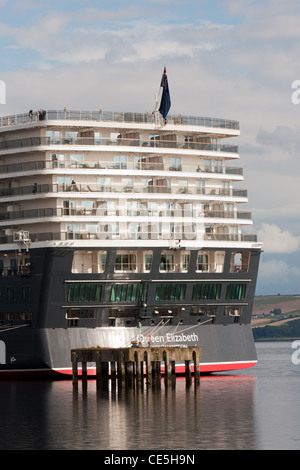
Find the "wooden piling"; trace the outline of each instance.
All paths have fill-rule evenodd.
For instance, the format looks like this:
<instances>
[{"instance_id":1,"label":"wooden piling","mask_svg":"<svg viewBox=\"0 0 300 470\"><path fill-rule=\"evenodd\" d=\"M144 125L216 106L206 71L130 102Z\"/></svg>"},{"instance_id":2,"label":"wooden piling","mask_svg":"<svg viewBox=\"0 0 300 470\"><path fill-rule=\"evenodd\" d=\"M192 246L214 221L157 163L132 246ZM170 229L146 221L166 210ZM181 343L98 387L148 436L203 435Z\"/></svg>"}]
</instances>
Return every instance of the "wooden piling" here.
<instances>
[{"instance_id":1,"label":"wooden piling","mask_svg":"<svg viewBox=\"0 0 300 470\"><path fill-rule=\"evenodd\" d=\"M162 374L161 365L164 364L164 376L165 384L174 383L175 375L175 362L185 362L185 373L187 384L191 384L192 378L190 363L192 360L194 367L194 378L195 384L199 382L200 378L200 367L201 349L195 347L181 348L151 347L147 348L139 347L133 347L129 348L97 348L71 349L71 355L73 378L73 384L75 388L78 386L78 363L82 363L82 384L85 388L87 384L87 362L96 362L96 375L97 387L108 384L109 374L114 386L118 380L118 386L128 385L128 387L143 386L145 376L148 387L150 384L160 387Z\"/></svg>"}]
</instances>

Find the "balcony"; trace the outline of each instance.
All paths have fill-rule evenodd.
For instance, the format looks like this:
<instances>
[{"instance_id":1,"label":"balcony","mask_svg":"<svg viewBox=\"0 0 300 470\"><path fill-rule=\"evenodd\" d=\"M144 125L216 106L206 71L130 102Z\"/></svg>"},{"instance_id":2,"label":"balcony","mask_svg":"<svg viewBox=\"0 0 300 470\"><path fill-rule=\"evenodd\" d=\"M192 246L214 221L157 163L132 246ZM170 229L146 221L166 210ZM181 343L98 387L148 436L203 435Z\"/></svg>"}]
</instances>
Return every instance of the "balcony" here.
<instances>
[{"instance_id":1,"label":"balcony","mask_svg":"<svg viewBox=\"0 0 300 470\"><path fill-rule=\"evenodd\" d=\"M44 146L53 148L67 145L88 147L86 146L105 146L134 147L142 148L145 152L146 147L150 148L166 149L185 149L194 151L213 152L223 152L237 154L238 152L238 146L235 146L224 144L189 142L181 142L162 140L146 140L119 138L121 139L101 138L94 139L92 138L84 138L80 137L71 139L69 138L57 137L53 138L49 137L30 137L20 139L4 141L0 141L0 151L4 151L20 149L29 150L32 148Z\"/></svg>"},{"instance_id":2,"label":"balcony","mask_svg":"<svg viewBox=\"0 0 300 470\"><path fill-rule=\"evenodd\" d=\"M17 198L30 195L34 198L39 194L45 194L52 193L54 197L59 197L59 193L64 193L63 197L67 197L65 193L81 193L85 194L90 193L91 197L96 197L96 193L121 193L148 194L152 193L156 194L191 195L195 195L197 200L199 195L216 197L225 199L229 197L247 198L247 190L242 190L218 188L214 187L200 188L195 184L191 184L187 187L176 184L171 186L159 185L153 185L145 186L137 183L130 186L121 183L112 185L92 184L47 184L23 186L14 188L0 188L0 198Z\"/></svg>"},{"instance_id":3,"label":"balcony","mask_svg":"<svg viewBox=\"0 0 300 470\"><path fill-rule=\"evenodd\" d=\"M101 110L97 111L55 110L48 110L42 118L42 121L52 120L67 121L73 120L74 121L86 121L105 122L142 123L154 124L154 118L152 113L105 112ZM167 124L190 126L197 126L235 130L239 130L239 121L216 118L203 117L187 116L178 114L180 115L169 115L167 118ZM0 119L0 127L3 127L13 125L21 125L39 121L41 116L36 112L31 117L28 113L2 117Z\"/></svg>"},{"instance_id":4,"label":"balcony","mask_svg":"<svg viewBox=\"0 0 300 470\"><path fill-rule=\"evenodd\" d=\"M50 232L36 233L30 232L30 236L33 243L36 242L63 241L72 239L81 240L110 239L108 240L116 239L120 239L120 235L107 234L106 232L99 233L91 232L83 232L71 233L64 231L60 232ZM214 240L220 242L238 242L257 243L257 234L236 234L224 233L222 234L204 234L204 241L209 240ZM139 233L130 233L126 239L131 240L148 240L152 239L161 240L166 240L165 234L149 234L152 236L146 236L141 237ZM4 244L13 243L13 236L8 235L0 237L0 244ZM196 234L192 232L188 234L184 232L182 240L191 240L196 239Z\"/></svg>"},{"instance_id":5,"label":"balcony","mask_svg":"<svg viewBox=\"0 0 300 470\"><path fill-rule=\"evenodd\" d=\"M49 173L55 172L64 174L64 169L79 170L82 175L85 170L95 170L95 175L103 176L105 175L122 174L129 171L141 171L141 175L145 176L142 171L152 174L171 171L172 178L178 177L182 177L184 173L189 173L195 177L204 179L211 175L217 174L222 175L243 176L243 169L239 167L232 167L222 166L222 168L211 165L209 168L203 164L191 163L185 163L177 167L173 167L163 163L147 163L131 161L124 163L113 164L112 161L88 161L84 162L60 161L34 161L15 163L0 165L0 176L7 177L5 176L12 173L37 172L37 175L44 170L49 170ZM98 170L110 170L104 172ZM202 176L198 173L204 173Z\"/></svg>"},{"instance_id":6,"label":"balcony","mask_svg":"<svg viewBox=\"0 0 300 470\"><path fill-rule=\"evenodd\" d=\"M186 217L184 209L176 211L161 211L157 212L157 216L152 215L151 212L144 209L139 211L133 212L134 215L128 216L125 210L123 215L120 209L118 209L108 212L106 208L99 207L97 208L86 209L82 208L78 209L74 208L45 208L20 210L0 213L0 222L7 221L11 222L15 220L62 218L64 221L66 217L85 217L90 220L98 221L101 220L101 223L105 223L105 217L113 217L117 220L118 217L133 218L138 217L139 219L144 216L147 220L149 216L157 219L168 218L172 219L182 219L186 220L195 218L198 219L202 217L207 218L220 218L236 220L251 220L251 213L249 212L220 211L208 210L206 211L192 214L189 209Z\"/></svg>"}]
</instances>

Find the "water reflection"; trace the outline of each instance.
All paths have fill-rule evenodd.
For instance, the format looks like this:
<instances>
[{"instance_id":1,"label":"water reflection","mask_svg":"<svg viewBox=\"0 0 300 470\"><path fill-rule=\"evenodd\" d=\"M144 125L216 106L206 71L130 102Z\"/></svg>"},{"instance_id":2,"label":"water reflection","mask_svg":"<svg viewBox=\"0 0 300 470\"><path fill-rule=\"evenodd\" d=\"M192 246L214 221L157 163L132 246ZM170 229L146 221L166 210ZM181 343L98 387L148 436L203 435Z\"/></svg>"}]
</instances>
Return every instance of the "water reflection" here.
<instances>
[{"instance_id":1,"label":"water reflection","mask_svg":"<svg viewBox=\"0 0 300 470\"><path fill-rule=\"evenodd\" d=\"M150 388L122 390L114 389L98 392L95 381L89 381L86 392L79 384L77 393L73 390L72 381L54 382L0 382L0 404L1 408L0 431L0 449L98 449L110 452L114 450L178 450L225 449L300 449L300 411L298 406L300 385L300 366L291 362L291 342L268 344L257 344L259 361L255 368L231 373L227 375L201 377L200 385L186 388L185 378L177 378L175 391L170 387L166 389L162 380L160 390Z\"/></svg>"},{"instance_id":2,"label":"water reflection","mask_svg":"<svg viewBox=\"0 0 300 470\"><path fill-rule=\"evenodd\" d=\"M112 390L97 392L95 384L90 381L87 394L79 390L73 397L73 434L73 445L77 448L120 449L194 449L237 449L255 448L253 422L253 401L256 379L251 376L218 376L201 378L200 386L186 387L185 379L177 379L175 389L165 388L162 382L161 390L153 389L141 391L140 389Z\"/></svg>"},{"instance_id":3,"label":"water reflection","mask_svg":"<svg viewBox=\"0 0 300 470\"><path fill-rule=\"evenodd\" d=\"M0 394L1 406L0 439L0 449L57 449L152 450L243 449L255 449L255 438L253 405L256 386L256 378L251 376L217 376L201 378L200 385L187 387L184 378L177 378L175 389L165 387L163 381L160 389L112 389L97 391L95 381L89 381L87 391L83 390L81 386L74 392L71 381L55 382L1 382Z\"/></svg>"}]
</instances>

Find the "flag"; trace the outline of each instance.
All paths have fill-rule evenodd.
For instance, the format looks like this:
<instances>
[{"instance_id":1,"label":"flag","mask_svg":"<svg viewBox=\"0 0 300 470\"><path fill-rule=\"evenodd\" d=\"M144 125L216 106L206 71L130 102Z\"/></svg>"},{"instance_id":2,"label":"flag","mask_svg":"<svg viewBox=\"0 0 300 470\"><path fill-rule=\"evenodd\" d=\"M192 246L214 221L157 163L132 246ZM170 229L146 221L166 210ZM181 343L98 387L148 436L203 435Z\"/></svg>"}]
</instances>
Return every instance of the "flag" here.
<instances>
[{"instance_id":1,"label":"flag","mask_svg":"<svg viewBox=\"0 0 300 470\"><path fill-rule=\"evenodd\" d=\"M163 87L161 101L159 111L162 115L165 120L168 113L171 106L170 94L169 91L167 75L166 71L166 67L165 66L164 71L162 76L161 85L162 89Z\"/></svg>"}]
</instances>

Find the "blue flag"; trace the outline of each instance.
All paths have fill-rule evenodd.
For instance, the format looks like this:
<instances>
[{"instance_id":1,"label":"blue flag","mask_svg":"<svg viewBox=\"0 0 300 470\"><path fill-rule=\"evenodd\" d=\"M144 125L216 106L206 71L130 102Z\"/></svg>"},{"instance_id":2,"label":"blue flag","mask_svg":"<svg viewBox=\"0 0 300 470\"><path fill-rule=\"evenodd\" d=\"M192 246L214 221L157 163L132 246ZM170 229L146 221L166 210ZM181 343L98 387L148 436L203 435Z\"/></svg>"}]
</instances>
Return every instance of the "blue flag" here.
<instances>
[{"instance_id":1,"label":"blue flag","mask_svg":"<svg viewBox=\"0 0 300 470\"><path fill-rule=\"evenodd\" d=\"M164 69L161 82L161 87L163 88L160 106L159 111L162 115L165 120L168 113L171 106L170 94L169 91L167 75L166 70L166 66Z\"/></svg>"}]
</instances>

